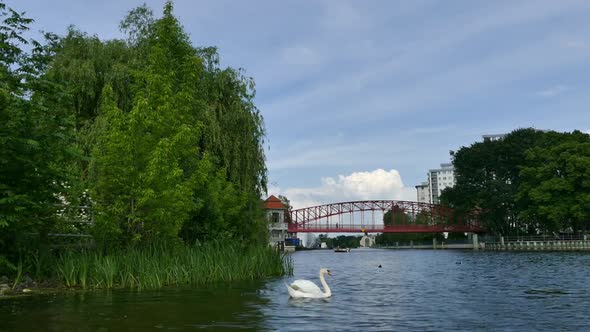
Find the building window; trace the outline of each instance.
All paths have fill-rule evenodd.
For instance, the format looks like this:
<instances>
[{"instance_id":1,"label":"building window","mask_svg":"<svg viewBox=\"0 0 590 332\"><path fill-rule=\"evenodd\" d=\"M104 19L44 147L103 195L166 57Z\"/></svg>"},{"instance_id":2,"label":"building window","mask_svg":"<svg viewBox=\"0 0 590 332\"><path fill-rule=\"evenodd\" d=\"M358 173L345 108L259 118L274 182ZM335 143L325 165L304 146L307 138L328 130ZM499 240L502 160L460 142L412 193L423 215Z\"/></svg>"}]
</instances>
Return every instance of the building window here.
<instances>
[{"instance_id":1,"label":"building window","mask_svg":"<svg viewBox=\"0 0 590 332\"><path fill-rule=\"evenodd\" d=\"M272 213L272 217L271 219L272 223L278 223L280 219L280 214L278 212L274 212Z\"/></svg>"}]
</instances>

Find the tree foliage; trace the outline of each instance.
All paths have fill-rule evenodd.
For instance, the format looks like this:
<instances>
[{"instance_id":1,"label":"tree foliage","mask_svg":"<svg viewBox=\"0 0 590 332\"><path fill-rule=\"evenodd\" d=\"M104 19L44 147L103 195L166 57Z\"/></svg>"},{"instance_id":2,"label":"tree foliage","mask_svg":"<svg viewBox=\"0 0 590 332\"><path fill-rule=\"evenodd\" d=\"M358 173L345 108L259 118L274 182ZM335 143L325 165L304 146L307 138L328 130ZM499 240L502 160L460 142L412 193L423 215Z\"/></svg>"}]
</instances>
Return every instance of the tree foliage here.
<instances>
[{"instance_id":1,"label":"tree foliage","mask_svg":"<svg viewBox=\"0 0 590 332\"><path fill-rule=\"evenodd\" d=\"M391 209L384 213L383 218L383 223L385 227L397 225L410 223L412 219L411 216L404 212L398 205L394 205Z\"/></svg>"},{"instance_id":2,"label":"tree foliage","mask_svg":"<svg viewBox=\"0 0 590 332\"><path fill-rule=\"evenodd\" d=\"M588 140L588 135L580 132L567 133L547 132L528 128L516 130L507 135L501 140L478 142L468 147L462 147L454 156L455 177L456 183L454 187L445 189L440 197L443 203L463 212L476 211L487 230L497 234L534 234L544 231L561 231L570 226L566 220L571 218L564 210L569 203L560 206L550 198L558 193L550 191L558 188L558 183L580 182L577 172L585 173L583 162L577 165L576 172L561 172L562 180L553 179L558 171L557 165L564 165L565 161L558 161L554 158L569 158L573 160L584 160L584 145ZM562 192L568 194L568 199L583 202L588 193L588 188L577 184ZM576 211L578 220L583 217Z\"/></svg>"},{"instance_id":3,"label":"tree foliage","mask_svg":"<svg viewBox=\"0 0 590 332\"><path fill-rule=\"evenodd\" d=\"M48 49L35 41L25 39L22 34L28 30L32 20L0 3L0 105L0 252L13 261L18 253L24 254L32 244L28 236L36 234L41 235L41 243L57 219L57 205L60 196L67 191L67 182L71 173L69 166L76 153L72 148L73 128L72 116L56 105L63 100L63 93L59 85L55 85L43 78L43 72L48 64ZM21 49L26 45L33 48L27 53Z\"/></svg>"},{"instance_id":4,"label":"tree foliage","mask_svg":"<svg viewBox=\"0 0 590 332\"><path fill-rule=\"evenodd\" d=\"M266 243L266 229L259 201L266 188L266 167L263 147L265 135L264 121L254 103L255 83L240 70L222 67L215 47L195 47L175 16L171 1L165 4L163 16L157 19L146 5L131 10L119 27L128 35L127 40L103 40L70 27L64 36L46 33L44 45L21 37L33 21L0 2L0 76L0 229L0 252L7 252L14 263L19 250L5 250L16 246L17 234L46 234L57 229L56 222L60 218L59 205L92 204L95 223L91 231L98 245L108 248L165 241L204 241L212 239L243 240L248 243ZM22 51L25 43L33 45L30 52Z\"/></svg>"},{"instance_id":5,"label":"tree foliage","mask_svg":"<svg viewBox=\"0 0 590 332\"><path fill-rule=\"evenodd\" d=\"M128 44L134 54L143 56L134 63L141 63L141 68L131 68L131 109L127 111L109 86L103 94L104 119L99 114L92 136L97 138L91 159L93 172L92 183L96 184L94 193L99 211L104 208L103 223L117 222L116 230L123 233L127 241L151 241L163 237L173 238L181 234L186 241L217 238L259 238L259 234L264 234L261 214L256 203L262 192L266 190L266 169L262 147L264 134L262 118L253 103L254 91L253 80L237 75L235 69L219 69L216 54L193 47L182 27L172 13L172 4L167 2L162 19L152 20L148 11L141 7L131 12L122 26L132 32ZM108 197L117 190L122 190L117 197Z\"/></svg>"},{"instance_id":6,"label":"tree foliage","mask_svg":"<svg viewBox=\"0 0 590 332\"><path fill-rule=\"evenodd\" d=\"M404 245L408 245L412 243L416 245L432 244L432 240L435 239L440 243L444 242L446 237L441 233L382 233L377 235L375 239L376 244L380 246L389 246Z\"/></svg>"},{"instance_id":7,"label":"tree foliage","mask_svg":"<svg viewBox=\"0 0 590 332\"><path fill-rule=\"evenodd\" d=\"M316 247L320 247L321 243L326 243L327 248L358 248L360 245L360 241L363 236L345 235L340 235L336 237L330 237L326 234L320 234L316 240L314 246Z\"/></svg>"},{"instance_id":8,"label":"tree foliage","mask_svg":"<svg viewBox=\"0 0 590 332\"><path fill-rule=\"evenodd\" d=\"M582 231L586 232L590 223L590 138L586 134L575 132L556 145L531 148L526 154L528 165L523 167L520 173L522 181L518 195L518 202L522 202L523 209L522 214L524 218L538 222L541 229L547 232L553 232L567 229L571 229L573 232Z\"/></svg>"}]
</instances>

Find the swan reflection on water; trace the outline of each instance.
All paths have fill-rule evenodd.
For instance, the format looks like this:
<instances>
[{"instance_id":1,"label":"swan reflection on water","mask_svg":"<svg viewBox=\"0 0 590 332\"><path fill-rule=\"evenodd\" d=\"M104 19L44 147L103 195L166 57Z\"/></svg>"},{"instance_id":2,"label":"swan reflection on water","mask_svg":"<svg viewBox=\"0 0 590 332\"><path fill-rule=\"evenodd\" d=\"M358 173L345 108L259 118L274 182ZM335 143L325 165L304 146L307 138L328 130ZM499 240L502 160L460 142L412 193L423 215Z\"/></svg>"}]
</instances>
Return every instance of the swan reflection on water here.
<instances>
[{"instance_id":1,"label":"swan reflection on water","mask_svg":"<svg viewBox=\"0 0 590 332\"><path fill-rule=\"evenodd\" d=\"M295 298L289 297L288 301L288 305L301 308L307 308L311 306L317 305L319 303L330 303L332 302L332 298Z\"/></svg>"}]
</instances>

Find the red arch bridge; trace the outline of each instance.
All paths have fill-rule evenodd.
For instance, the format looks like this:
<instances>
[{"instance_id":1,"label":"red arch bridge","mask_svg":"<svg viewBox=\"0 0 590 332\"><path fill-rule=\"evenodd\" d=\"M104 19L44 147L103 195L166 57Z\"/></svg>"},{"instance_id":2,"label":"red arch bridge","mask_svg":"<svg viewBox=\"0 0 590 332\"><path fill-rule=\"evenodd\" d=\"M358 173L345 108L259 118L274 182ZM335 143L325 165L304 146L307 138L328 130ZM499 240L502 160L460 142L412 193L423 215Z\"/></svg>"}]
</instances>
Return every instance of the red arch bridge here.
<instances>
[{"instance_id":1,"label":"red arch bridge","mask_svg":"<svg viewBox=\"0 0 590 332\"><path fill-rule=\"evenodd\" d=\"M357 233L362 232L407 233L436 232L482 232L483 230L476 214L472 213L467 214L458 212L450 208L438 205L420 202L385 200L367 200L335 203L304 208L290 211L289 232L314 232L318 233L343 232Z\"/></svg>"}]
</instances>

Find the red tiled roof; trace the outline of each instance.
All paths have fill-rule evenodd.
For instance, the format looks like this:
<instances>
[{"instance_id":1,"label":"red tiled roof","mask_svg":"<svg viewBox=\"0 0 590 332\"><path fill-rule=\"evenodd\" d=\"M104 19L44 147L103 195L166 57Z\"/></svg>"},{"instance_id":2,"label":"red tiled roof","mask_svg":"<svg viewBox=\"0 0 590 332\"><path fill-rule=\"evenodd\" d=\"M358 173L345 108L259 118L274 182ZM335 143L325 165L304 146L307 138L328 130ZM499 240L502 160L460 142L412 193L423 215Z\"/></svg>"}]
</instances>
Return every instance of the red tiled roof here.
<instances>
[{"instance_id":1,"label":"red tiled roof","mask_svg":"<svg viewBox=\"0 0 590 332\"><path fill-rule=\"evenodd\" d=\"M286 209L285 205L276 197L273 195L272 195L268 198L267 198L264 204L264 208L267 209Z\"/></svg>"}]
</instances>

